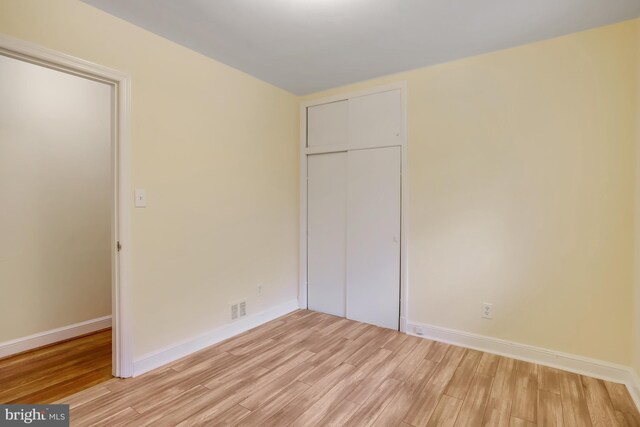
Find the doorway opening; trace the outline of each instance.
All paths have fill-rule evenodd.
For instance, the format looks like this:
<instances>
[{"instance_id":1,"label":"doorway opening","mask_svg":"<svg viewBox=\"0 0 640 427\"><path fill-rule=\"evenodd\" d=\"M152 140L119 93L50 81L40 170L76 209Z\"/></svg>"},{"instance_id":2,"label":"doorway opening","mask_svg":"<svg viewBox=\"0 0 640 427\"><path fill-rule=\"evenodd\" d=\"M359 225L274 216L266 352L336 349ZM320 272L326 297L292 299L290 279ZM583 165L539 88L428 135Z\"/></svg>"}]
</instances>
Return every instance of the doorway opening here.
<instances>
[{"instance_id":1,"label":"doorway opening","mask_svg":"<svg viewBox=\"0 0 640 427\"><path fill-rule=\"evenodd\" d=\"M68 393L76 391L79 384L92 385L110 376L129 377L133 372L129 326L128 288L130 265L130 153L129 120L130 79L125 74L32 44L0 35L0 94L4 101L0 109L0 186L5 244L0 257L4 259L0 272L5 295L13 295L11 310L2 310L8 317L0 322L0 371L14 379L13 383L4 382L0 389L0 403L49 403L62 392L47 394L38 390L66 384ZM82 379L75 378L79 370L86 373ZM57 373L46 368L68 368ZM19 389L17 385L30 386L31 390Z\"/></svg>"}]
</instances>

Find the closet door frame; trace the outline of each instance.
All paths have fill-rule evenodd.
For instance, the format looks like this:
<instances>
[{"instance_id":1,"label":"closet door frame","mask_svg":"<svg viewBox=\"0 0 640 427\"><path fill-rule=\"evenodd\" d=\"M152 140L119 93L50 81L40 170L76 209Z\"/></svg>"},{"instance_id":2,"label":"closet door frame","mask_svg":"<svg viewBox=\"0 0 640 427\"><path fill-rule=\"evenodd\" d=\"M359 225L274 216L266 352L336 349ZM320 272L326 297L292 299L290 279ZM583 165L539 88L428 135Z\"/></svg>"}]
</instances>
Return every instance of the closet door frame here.
<instances>
[{"instance_id":1,"label":"closet door frame","mask_svg":"<svg viewBox=\"0 0 640 427\"><path fill-rule=\"evenodd\" d=\"M401 220L400 271L400 331L405 333L408 316L408 211L408 192L409 184L408 179L407 156L407 99L406 80L358 91L348 92L301 103L300 111L300 259L300 268L298 302L301 309L308 309L307 271L307 155L314 154L348 151L348 146L333 146L307 147L307 109L310 107L393 90L400 90L401 98L401 114L402 120L400 145L389 145L401 147Z\"/></svg>"}]
</instances>

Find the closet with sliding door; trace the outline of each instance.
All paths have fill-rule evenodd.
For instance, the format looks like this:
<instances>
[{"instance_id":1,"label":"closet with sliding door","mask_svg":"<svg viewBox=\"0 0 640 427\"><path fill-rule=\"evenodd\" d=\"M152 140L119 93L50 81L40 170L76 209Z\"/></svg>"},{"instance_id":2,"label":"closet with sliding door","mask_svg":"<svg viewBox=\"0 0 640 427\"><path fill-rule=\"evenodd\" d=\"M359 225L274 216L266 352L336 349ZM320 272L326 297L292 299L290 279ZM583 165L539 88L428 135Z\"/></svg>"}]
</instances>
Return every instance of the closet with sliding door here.
<instances>
[{"instance_id":1,"label":"closet with sliding door","mask_svg":"<svg viewBox=\"0 0 640 427\"><path fill-rule=\"evenodd\" d=\"M402 146L405 136L401 88L397 88L306 107L306 143L304 154L306 162L306 256L305 260L307 305L308 309L397 330L400 324L401 267Z\"/></svg>"}]
</instances>

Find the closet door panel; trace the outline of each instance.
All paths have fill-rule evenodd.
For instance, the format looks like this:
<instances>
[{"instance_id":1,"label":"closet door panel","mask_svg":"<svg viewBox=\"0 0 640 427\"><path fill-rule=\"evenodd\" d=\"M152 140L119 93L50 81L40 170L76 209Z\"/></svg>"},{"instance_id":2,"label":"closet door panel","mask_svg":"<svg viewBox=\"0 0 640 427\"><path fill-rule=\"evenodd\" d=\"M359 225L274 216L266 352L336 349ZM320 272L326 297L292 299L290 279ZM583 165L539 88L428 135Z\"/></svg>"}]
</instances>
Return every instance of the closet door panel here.
<instances>
[{"instance_id":1,"label":"closet door panel","mask_svg":"<svg viewBox=\"0 0 640 427\"><path fill-rule=\"evenodd\" d=\"M345 317L346 281L346 220L347 198L347 152L338 153L310 155L308 159L308 237L307 241L308 247L308 309L343 317Z\"/></svg>"},{"instance_id":2,"label":"closet door panel","mask_svg":"<svg viewBox=\"0 0 640 427\"><path fill-rule=\"evenodd\" d=\"M341 146L346 148L348 139L348 101L345 100L311 107L307 108L307 147L328 147Z\"/></svg>"},{"instance_id":3,"label":"closet door panel","mask_svg":"<svg viewBox=\"0 0 640 427\"><path fill-rule=\"evenodd\" d=\"M401 161L401 147L384 148L349 151L348 155L347 236L347 318L397 330L399 326L400 264Z\"/></svg>"},{"instance_id":4,"label":"closet door panel","mask_svg":"<svg viewBox=\"0 0 640 427\"><path fill-rule=\"evenodd\" d=\"M398 89L349 99L349 109L348 113L349 127L349 136L348 144L350 149L354 149L402 145L402 114L401 91Z\"/></svg>"}]
</instances>

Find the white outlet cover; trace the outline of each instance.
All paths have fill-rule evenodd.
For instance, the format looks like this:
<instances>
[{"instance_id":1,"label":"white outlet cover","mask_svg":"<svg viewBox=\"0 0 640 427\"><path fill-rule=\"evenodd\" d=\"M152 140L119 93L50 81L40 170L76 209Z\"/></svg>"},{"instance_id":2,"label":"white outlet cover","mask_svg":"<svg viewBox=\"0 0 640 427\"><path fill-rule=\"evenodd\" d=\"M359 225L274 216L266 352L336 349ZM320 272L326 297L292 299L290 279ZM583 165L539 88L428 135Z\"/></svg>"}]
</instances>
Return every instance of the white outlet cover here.
<instances>
[{"instance_id":1,"label":"white outlet cover","mask_svg":"<svg viewBox=\"0 0 640 427\"><path fill-rule=\"evenodd\" d=\"M493 304L487 303L482 303L481 312L481 317L485 319L493 319Z\"/></svg>"}]
</instances>

